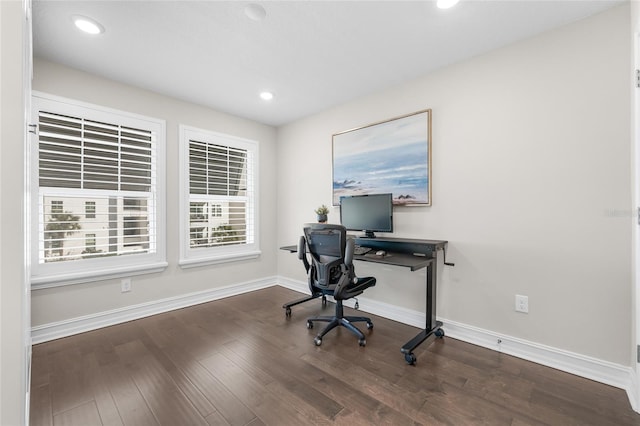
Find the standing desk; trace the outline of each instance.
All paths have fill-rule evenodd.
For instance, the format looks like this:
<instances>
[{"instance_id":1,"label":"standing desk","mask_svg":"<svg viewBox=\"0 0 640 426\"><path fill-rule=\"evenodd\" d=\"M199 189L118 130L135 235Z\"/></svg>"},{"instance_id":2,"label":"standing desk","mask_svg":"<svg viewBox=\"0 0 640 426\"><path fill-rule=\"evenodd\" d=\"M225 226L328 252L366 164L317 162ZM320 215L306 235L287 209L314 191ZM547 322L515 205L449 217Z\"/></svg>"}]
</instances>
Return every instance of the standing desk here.
<instances>
[{"instance_id":1,"label":"standing desk","mask_svg":"<svg viewBox=\"0 0 640 426\"><path fill-rule=\"evenodd\" d=\"M363 255L354 255L354 260L406 267L412 271L416 271L426 267L426 314L425 327L413 338L402 346L401 351L404 355L406 362L411 365L415 364L416 360L413 350L429 338L443 337L442 322L436 320L436 293L438 252L442 250L444 257L444 264L451 266L455 264L446 262L446 253L447 241L439 240L406 239L402 238L375 238L353 237L356 245L373 248L371 252ZM291 306L320 296L313 295L282 306L286 309L287 316L291 315ZM297 252L297 246L286 246L280 248L292 252ZM380 250L386 251L386 256L379 256L374 253Z\"/></svg>"}]
</instances>

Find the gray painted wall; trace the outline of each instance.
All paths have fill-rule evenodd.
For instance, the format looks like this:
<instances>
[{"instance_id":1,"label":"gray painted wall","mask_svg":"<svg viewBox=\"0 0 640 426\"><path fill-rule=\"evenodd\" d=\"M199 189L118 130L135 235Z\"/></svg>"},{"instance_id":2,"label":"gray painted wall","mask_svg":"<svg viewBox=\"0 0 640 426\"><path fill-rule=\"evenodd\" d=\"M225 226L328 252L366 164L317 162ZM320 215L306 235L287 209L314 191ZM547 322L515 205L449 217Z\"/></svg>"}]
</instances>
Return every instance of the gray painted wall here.
<instances>
[{"instance_id":1,"label":"gray painted wall","mask_svg":"<svg viewBox=\"0 0 640 426\"><path fill-rule=\"evenodd\" d=\"M314 220L313 208L331 202L332 134L423 109L433 108L433 207L396 208L394 236L450 240L448 258L457 264L454 268L439 266L438 315L448 320L627 366L631 366L632 324L631 231L630 90L630 30L628 3L590 18L463 62L278 129L278 244L294 244L301 231L292 225ZM424 275L389 267L358 263L358 274L378 276L378 286L367 291L366 297L419 311L424 311ZM303 282L303 270L295 257L283 252L278 255L279 275ZM529 314L514 312L515 294L529 296ZM333 208L328 221L339 223L339 209Z\"/></svg>"},{"instance_id":2,"label":"gray painted wall","mask_svg":"<svg viewBox=\"0 0 640 426\"><path fill-rule=\"evenodd\" d=\"M54 63L35 59L33 89L39 91L147 116L166 120L167 168L167 249L168 268L163 273L133 276L131 293L120 293L120 280L110 280L37 290L32 293L32 321L33 327L93 314L178 296L275 276L277 272L277 264L275 254L276 228L276 184L276 130L272 127L224 114L205 108L111 81ZM259 208L260 216L259 229L262 254L258 259L183 270L178 266L179 246L178 124L187 125L258 141L260 145Z\"/></svg>"}]
</instances>

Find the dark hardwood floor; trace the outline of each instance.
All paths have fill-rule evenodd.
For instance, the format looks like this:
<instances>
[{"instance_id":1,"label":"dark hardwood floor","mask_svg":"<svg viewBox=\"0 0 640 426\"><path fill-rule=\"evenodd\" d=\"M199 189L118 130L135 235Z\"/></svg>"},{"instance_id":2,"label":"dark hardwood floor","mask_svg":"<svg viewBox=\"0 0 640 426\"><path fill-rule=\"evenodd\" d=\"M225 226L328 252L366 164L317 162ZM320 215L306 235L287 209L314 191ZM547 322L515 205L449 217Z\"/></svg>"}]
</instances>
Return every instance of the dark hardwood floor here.
<instances>
[{"instance_id":1,"label":"dark hardwood floor","mask_svg":"<svg viewBox=\"0 0 640 426\"><path fill-rule=\"evenodd\" d=\"M415 351L418 360L415 366L407 366L399 349L418 329L371 315L375 328L370 332L361 326L367 337L367 347L360 347L355 337L343 328L326 335L320 348L312 343L316 330L306 330L306 317L332 313L332 303L323 310L318 300L294 307L292 317L286 320L282 304L301 295L279 286L183 309L34 346L31 394L31 425L292 425L336 424L349 425L477 425L640 425L640 416L631 410L625 391L446 337Z\"/></svg>"}]
</instances>

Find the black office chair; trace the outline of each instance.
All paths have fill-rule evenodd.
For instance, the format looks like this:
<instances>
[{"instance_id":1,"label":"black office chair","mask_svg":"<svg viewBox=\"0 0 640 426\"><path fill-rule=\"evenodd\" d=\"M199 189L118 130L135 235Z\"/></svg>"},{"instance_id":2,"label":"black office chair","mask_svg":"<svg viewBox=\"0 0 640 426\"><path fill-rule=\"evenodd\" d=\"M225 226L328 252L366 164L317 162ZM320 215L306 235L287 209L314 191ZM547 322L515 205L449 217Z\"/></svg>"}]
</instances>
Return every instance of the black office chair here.
<instances>
[{"instance_id":1,"label":"black office chair","mask_svg":"<svg viewBox=\"0 0 640 426\"><path fill-rule=\"evenodd\" d=\"M319 292L328 295L332 295L336 302L335 316L323 316L307 319L307 328L312 329L315 322L328 322L327 326L315 337L314 341L317 346L321 346L323 336L337 326L343 326L353 333L358 337L360 346L366 346L366 340L364 334L351 323L360 322L366 322L367 329L373 329L373 324L369 318L356 316L345 316L343 312L343 300L353 298L361 294L366 289L375 285L377 280L373 277L358 278L355 274L353 263L354 241L347 238L346 228L340 225L320 224L305 224L304 229L304 236L299 240L298 251L299 257L303 262L307 270L309 286L312 294ZM310 256L311 262L307 261L307 249Z\"/></svg>"}]
</instances>

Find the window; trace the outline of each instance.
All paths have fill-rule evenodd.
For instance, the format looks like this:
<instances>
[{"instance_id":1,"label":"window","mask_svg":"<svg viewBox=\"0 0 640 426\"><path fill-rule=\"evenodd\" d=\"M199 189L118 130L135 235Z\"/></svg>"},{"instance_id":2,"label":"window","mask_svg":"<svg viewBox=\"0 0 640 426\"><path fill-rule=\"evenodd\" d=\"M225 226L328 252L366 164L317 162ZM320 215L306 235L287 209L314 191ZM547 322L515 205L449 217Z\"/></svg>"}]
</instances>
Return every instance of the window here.
<instances>
[{"instance_id":1,"label":"window","mask_svg":"<svg viewBox=\"0 0 640 426\"><path fill-rule=\"evenodd\" d=\"M200 220L204 221L206 216L205 215L205 207L206 203L202 202L191 202L190 205L190 219L192 223L197 221Z\"/></svg>"},{"instance_id":2,"label":"window","mask_svg":"<svg viewBox=\"0 0 640 426\"><path fill-rule=\"evenodd\" d=\"M186 267L209 263L215 263L254 258L260 255L257 227L257 182L258 146L257 142L180 125L180 182L182 206L180 211L181 229L181 250L180 265Z\"/></svg>"},{"instance_id":3,"label":"window","mask_svg":"<svg viewBox=\"0 0 640 426\"><path fill-rule=\"evenodd\" d=\"M149 246L148 223L145 216L130 216L124 218L123 226L124 225L123 233L124 237L124 247L134 247L139 250L148 250Z\"/></svg>"},{"instance_id":4,"label":"window","mask_svg":"<svg viewBox=\"0 0 640 426\"><path fill-rule=\"evenodd\" d=\"M95 218L96 210L96 202L94 201L86 201L85 204L85 217L86 219Z\"/></svg>"},{"instance_id":5,"label":"window","mask_svg":"<svg viewBox=\"0 0 640 426\"><path fill-rule=\"evenodd\" d=\"M37 143L33 144L31 171L32 202L34 206L33 224L32 261L33 268L32 283L36 288L157 271L166 267L164 225L164 121L140 116L43 94L35 94L33 98L33 119L38 125Z\"/></svg>"},{"instance_id":6,"label":"window","mask_svg":"<svg viewBox=\"0 0 640 426\"><path fill-rule=\"evenodd\" d=\"M85 253L86 253L90 254L95 252L96 248L96 234L85 234Z\"/></svg>"},{"instance_id":7,"label":"window","mask_svg":"<svg viewBox=\"0 0 640 426\"><path fill-rule=\"evenodd\" d=\"M146 205L146 201L144 199L128 198L124 198L123 203L124 201L124 209L127 210L145 211L147 207Z\"/></svg>"},{"instance_id":8,"label":"window","mask_svg":"<svg viewBox=\"0 0 640 426\"><path fill-rule=\"evenodd\" d=\"M52 200L51 202L50 211L51 214L58 214L63 213L63 201L56 200Z\"/></svg>"}]
</instances>

